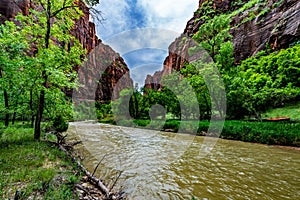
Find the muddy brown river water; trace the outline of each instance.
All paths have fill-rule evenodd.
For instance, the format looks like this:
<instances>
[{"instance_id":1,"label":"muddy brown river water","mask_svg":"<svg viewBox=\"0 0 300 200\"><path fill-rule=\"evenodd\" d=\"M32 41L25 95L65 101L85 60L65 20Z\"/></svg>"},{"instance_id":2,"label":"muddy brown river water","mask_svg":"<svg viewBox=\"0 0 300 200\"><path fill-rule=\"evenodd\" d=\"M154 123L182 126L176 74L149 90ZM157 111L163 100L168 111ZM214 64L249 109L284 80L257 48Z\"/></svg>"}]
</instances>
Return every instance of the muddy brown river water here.
<instances>
[{"instance_id":1,"label":"muddy brown river water","mask_svg":"<svg viewBox=\"0 0 300 200\"><path fill-rule=\"evenodd\" d=\"M83 145L78 147L85 157L84 164L89 170L93 171L98 162L104 157L97 172L97 176L112 185L116 176L122 171L120 178L114 188L117 190L121 189L126 192L128 199L143 199L148 200L155 199L192 199L192 195L197 199L239 199L264 199L268 200L275 199L281 200L288 199L296 200L300 198L300 151L296 149L282 148L278 147L212 138L196 137L192 135L170 133L141 129L91 123L72 122L67 134L83 141ZM208 142L215 144L208 154L201 154L201 148Z\"/></svg>"}]
</instances>

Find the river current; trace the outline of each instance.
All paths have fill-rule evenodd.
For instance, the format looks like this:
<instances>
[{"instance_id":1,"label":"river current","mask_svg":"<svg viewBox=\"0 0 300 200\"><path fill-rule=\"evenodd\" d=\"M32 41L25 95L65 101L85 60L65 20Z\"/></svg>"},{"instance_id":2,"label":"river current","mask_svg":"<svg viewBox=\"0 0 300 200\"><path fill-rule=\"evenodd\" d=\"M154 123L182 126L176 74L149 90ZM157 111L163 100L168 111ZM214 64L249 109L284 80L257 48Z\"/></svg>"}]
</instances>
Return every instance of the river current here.
<instances>
[{"instance_id":1,"label":"river current","mask_svg":"<svg viewBox=\"0 0 300 200\"><path fill-rule=\"evenodd\" d=\"M75 122L70 124L68 134L74 138L80 139L83 143L78 148L84 156L84 166L92 172L101 159L96 176L106 181L107 185L113 185L120 172L121 174L114 188L116 190L124 190L128 199L193 199L224 199L264 199L268 200L300 199L300 151L296 149L226 140L215 138L202 137L185 134L160 132L152 130L114 126L106 124ZM215 144L206 155L201 153L202 147L208 143Z\"/></svg>"}]
</instances>

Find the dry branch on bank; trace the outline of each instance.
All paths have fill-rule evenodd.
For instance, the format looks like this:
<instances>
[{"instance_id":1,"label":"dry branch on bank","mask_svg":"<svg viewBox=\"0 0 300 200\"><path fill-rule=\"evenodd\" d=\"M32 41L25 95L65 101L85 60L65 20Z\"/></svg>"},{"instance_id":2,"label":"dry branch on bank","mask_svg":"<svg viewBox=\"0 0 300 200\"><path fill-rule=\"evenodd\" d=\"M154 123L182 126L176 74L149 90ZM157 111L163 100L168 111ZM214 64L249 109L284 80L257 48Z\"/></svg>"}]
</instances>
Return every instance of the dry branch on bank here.
<instances>
[{"instance_id":1,"label":"dry branch on bank","mask_svg":"<svg viewBox=\"0 0 300 200\"><path fill-rule=\"evenodd\" d=\"M94 174L101 162L104 158L105 156L101 159L99 163L96 167L92 175L81 163L79 159L76 158L76 156L72 155L73 147L76 145L81 143L81 141L79 141L67 144L65 141L66 136L62 136L60 133L56 133L56 135L59 135L58 138L63 138L63 140L59 139L57 143L55 143L61 151L65 152L67 156L71 157L73 162L77 164L78 168L85 174L85 178L83 179L81 184L77 184L76 186L77 192L78 190L81 196L80 199L98 199L113 200L117 200L124 199L124 193L122 192L116 193L112 192L112 190L114 186L120 177L121 173L119 175L111 188L108 188L101 180L94 176ZM87 186L89 185L90 187ZM84 198L82 197L85 196Z\"/></svg>"}]
</instances>

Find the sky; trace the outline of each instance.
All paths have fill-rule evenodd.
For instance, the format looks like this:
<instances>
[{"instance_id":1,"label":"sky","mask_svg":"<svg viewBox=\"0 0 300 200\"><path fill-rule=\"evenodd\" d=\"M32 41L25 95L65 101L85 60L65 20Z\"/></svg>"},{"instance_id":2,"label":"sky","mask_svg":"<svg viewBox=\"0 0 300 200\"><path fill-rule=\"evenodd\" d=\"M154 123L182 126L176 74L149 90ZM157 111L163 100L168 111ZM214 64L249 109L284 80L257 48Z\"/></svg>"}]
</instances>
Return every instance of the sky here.
<instances>
[{"instance_id":1,"label":"sky","mask_svg":"<svg viewBox=\"0 0 300 200\"><path fill-rule=\"evenodd\" d=\"M152 74L156 71L161 70L163 66L163 62L168 53L168 46L183 32L187 22L193 15L197 8L199 1L197 0L102 0L96 8L102 11L104 19L105 19L102 24L97 24L96 27L97 34L105 44L109 45L122 56L130 69L131 76L134 82L138 82L141 87L147 74Z\"/></svg>"}]
</instances>

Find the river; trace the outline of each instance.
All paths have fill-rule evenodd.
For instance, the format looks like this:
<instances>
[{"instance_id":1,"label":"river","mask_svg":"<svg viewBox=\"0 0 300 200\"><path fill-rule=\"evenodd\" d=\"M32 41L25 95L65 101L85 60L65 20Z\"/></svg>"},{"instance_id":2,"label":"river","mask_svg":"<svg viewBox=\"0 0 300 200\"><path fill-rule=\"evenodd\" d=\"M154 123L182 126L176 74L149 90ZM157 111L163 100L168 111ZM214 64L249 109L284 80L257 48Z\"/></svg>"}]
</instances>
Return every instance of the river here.
<instances>
[{"instance_id":1,"label":"river","mask_svg":"<svg viewBox=\"0 0 300 200\"><path fill-rule=\"evenodd\" d=\"M111 186L118 175L122 171L114 189L124 191L129 199L192 199L193 195L197 199L239 199L276 199L280 200L287 199L300 199L300 150L278 147L212 138L202 137L184 134L167 133L157 131L92 123L75 122L70 124L68 132L72 139L76 138L83 141L82 145L77 147L85 157L83 164L92 172L100 160L102 161L96 173L97 177L105 180ZM209 142L215 144L208 154L201 154L201 147Z\"/></svg>"}]
</instances>

